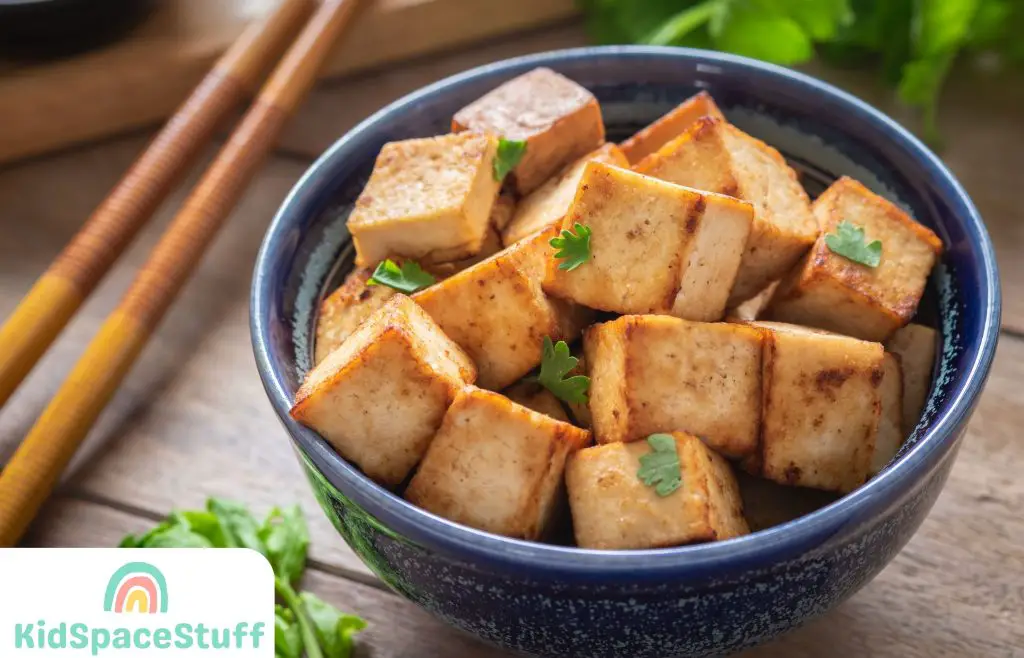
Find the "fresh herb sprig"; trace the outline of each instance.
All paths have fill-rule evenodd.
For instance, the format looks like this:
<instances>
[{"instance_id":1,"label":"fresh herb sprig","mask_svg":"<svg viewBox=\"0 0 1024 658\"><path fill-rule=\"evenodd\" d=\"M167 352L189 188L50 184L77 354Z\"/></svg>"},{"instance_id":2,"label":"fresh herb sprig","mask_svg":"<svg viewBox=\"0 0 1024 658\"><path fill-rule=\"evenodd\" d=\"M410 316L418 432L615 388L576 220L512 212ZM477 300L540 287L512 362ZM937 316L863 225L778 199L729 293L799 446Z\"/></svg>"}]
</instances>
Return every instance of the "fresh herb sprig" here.
<instances>
[{"instance_id":1,"label":"fresh herb sprig","mask_svg":"<svg viewBox=\"0 0 1024 658\"><path fill-rule=\"evenodd\" d=\"M527 144L526 140L510 140L503 138L499 138L496 156L493 162L493 175L495 180L499 182L503 181L507 174L517 166L526 152Z\"/></svg>"},{"instance_id":2,"label":"fresh herb sprig","mask_svg":"<svg viewBox=\"0 0 1024 658\"><path fill-rule=\"evenodd\" d=\"M1024 4L1018 0L698 0L579 0L587 15L589 31L596 40L605 43L647 43L661 45L679 45L722 50L786 65L802 64L818 54L827 60L842 64L871 64L880 69L886 82L896 87L903 102L923 111L926 137L937 140L936 109L938 95L955 59L962 53L995 53L1004 64L1024 64L1024 41L1018 37L1024 28Z\"/></svg>"},{"instance_id":3,"label":"fresh herb sprig","mask_svg":"<svg viewBox=\"0 0 1024 658\"><path fill-rule=\"evenodd\" d=\"M668 496L680 488L682 482L681 467L675 439L671 434L658 434L647 436L647 442L652 451L639 458L641 465L637 473L638 478L647 486L654 486L656 494L660 497Z\"/></svg>"},{"instance_id":4,"label":"fresh herb sprig","mask_svg":"<svg viewBox=\"0 0 1024 658\"><path fill-rule=\"evenodd\" d=\"M542 359L539 374L535 380L564 402L583 404L588 402L587 392L590 385L590 378L584 375L577 375L566 378L567 374L577 366L579 360L571 354L568 346L563 340L553 344L550 338L545 335L542 346Z\"/></svg>"},{"instance_id":5,"label":"fresh herb sprig","mask_svg":"<svg viewBox=\"0 0 1024 658\"><path fill-rule=\"evenodd\" d=\"M121 541L120 548L250 548L264 555L272 566L275 578L275 590L280 601L275 607L275 658L350 658L353 650L353 635L367 625L361 618L341 612L309 592L298 593L294 586L305 570L309 539L308 530L300 508L296 506L283 509L274 508L262 522L258 521L244 505L232 501L210 498L204 510L176 511L153 529L139 536L128 535Z\"/></svg>"},{"instance_id":6,"label":"fresh herb sprig","mask_svg":"<svg viewBox=\"0 0 1024 658\"><path fill-rule=\"evenodd\" d=\"M878 240L867 243L864 229L844 220L837 225L836 231L825 235L826 246L833 252L850 260L872 268L878 267L881 261L882 249L882 243Z\"/></svg>"},{"instance_id":7,"label":"fresh herb sprig","mask_svg":"<svg viewBox=\"0 0 1024 658\"><path fill-rule=\"evenodd\" d=\"M554 257L564 261L557 266L559 270L571 271L590 260L592 255L590 241L592 232L590 228L577 222L571 230L562 230L560 237L552 238L549 242L550 246L557 250Z\"/></svg>"},{"instance_id":8,"label":"fresh herb sprig","mask_svg":"<svg viewBox=\"0 0 1024 658\"><path fill-rule=\"evenodd\" d=\"M378 265L371 277L367 282L367 286L378 285L384 285L404 293L410 294L434 284L437 280L432 275L423 270L419 264L414 261L406 260L400 266L390 259L386 259Z\"/></svg>"}]
</instances>

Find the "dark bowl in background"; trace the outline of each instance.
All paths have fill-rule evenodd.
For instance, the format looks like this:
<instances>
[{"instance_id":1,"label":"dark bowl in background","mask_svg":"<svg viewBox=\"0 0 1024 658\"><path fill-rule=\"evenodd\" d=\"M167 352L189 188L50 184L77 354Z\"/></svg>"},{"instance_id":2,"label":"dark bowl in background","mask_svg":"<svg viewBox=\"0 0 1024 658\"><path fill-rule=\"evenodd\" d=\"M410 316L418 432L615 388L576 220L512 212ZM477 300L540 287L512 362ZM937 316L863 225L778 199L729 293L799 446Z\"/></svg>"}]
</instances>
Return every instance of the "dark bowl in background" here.
<instances>
[{"instance_id":1,"label":"dark bowl in background","mask_svg":"<svg viewBox=\"0 0 1024 658\"><path fill-rule=\"evenodd\" d=\"M0 0L0 54L17 58L34 59L58 57L74 54L102 45L120 37L142 20L156 4L158 0Z\"/></svg>"},{"instance_id":2,"label":"dark bowl in background","mask_svg":"<svg viewBox=\"0 0 1024 658\"><path fill-rule=\"evenodd\" d=\"M259 374L322 506L348 545L393 589L457 627L500 646L538 655L657 658L724 654L763 642L835 607L874 577L909 540L929 511L944 484L993 358L1000 321L1000 290L992 246L984 226L966 193L937 157L898 124L852 96L800 73L738 57L694 50L646 47L599 47L552 52L495 63L443 80L387 106L340 139L310 168L285 201L267 233L255 267L251 304L252 335ZM384 142L448 132L451 114L493 87L536 66L550 66L592 90L601 102L610 139L621 139L700 89L708 89L733 123L779 148L800 171L812 196L839 175L850 175L903 206L938 233L948 248L929 283L929 314L942 334L935 381L923 418L895 460L862 488L805 516L744 537L716 543L646 551L596 551L513 540L464 527L418 509L369 480L316 434L287 416L293 396L309 366L318 301L352 266L352 249L344 221Z\"/></svg>"}]
</instances>

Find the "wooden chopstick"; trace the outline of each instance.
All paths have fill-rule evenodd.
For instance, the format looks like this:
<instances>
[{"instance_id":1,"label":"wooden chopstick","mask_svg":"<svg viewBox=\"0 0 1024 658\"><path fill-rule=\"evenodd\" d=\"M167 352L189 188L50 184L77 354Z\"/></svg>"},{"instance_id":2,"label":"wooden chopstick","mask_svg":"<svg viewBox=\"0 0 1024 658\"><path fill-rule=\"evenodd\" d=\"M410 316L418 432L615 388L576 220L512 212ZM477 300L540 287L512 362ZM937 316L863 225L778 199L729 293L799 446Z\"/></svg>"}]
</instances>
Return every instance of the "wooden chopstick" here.
<instances>
[{"instance_id":1,"label":"wooden chopstick","mask_svg":"<svg viewBox=\"0 0 1024 658\"><path fill-rule=\"evenodd\" d=\"M255 101L161 238L116 310L109 317L0 475L0 547L14 546L52 490L71 457L114 392L270 150L286 120L306 96L339 34L350 22L359 0L325 0L272 74Z\"/></svg>"},{"instance_id":2,"label":"wooden chopstick","mask_svg":"<svg viewBox=\"0 0 1024 658\"><path fill-rule=\"evenodd\" d=\"M0 408L4 404L117 259L212 139L215 131L239 104L251 94L270 67L282 54L311 14L316 4L314 0L284 0L266 20L249 27L220 59L136 162L38 281L0 329Z\"/></svg>"}]
</instances>

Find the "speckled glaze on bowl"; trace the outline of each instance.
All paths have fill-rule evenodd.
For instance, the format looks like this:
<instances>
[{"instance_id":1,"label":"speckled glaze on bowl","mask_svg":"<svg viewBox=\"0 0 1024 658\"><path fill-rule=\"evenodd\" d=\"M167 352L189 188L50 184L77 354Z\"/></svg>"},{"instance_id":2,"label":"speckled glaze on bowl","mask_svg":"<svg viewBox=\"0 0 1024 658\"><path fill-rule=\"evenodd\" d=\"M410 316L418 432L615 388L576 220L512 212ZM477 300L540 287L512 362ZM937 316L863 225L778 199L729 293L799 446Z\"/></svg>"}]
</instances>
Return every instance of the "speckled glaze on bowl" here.
<instances>
[{"instance_id":1,"label":"speckled glaze on bowl","mask_svg":"<svg viewBox=\"0 0 1024 658\"><path fill-rule=\"evenodd\" d=\"M895 123L850 95L800 74L742 58L693 50L641 47L604 47L560 51L499 62L442 81L389 105L344 136L314 164L285 201L268 232L256 264L251 306L254 349L264 386L294 445L322 506L346 542L392 588L457 627L503 647L538 655L594 657L665 657L722 655L768 640L837 605L876 575L912 536L935 501L954 460L962 433L986 378L995 349L1000 317L1000 295L994 254L983 223L963 189L930 151ZM514 541L457 525L418 509L371 482L336 454L319 436L288 418L289 403L310 363L311 338L318 301L351 266L351 247L343 221L366 180L380 146L387 141L446 132L453 112L501 82L537 66L550 66L592 90L601 102L611 140L626 136L701 88L709 90L733 123L778 147L798 167L812 196L838 175L849 174L903 206L940 235L949 249L930 281L925 313L941 328L942 342L935 383L924 417L896 459L880 475L855 492L805 517L749 536L713 544L647 551L602 552Z\"/></svg>"}]
</instances>

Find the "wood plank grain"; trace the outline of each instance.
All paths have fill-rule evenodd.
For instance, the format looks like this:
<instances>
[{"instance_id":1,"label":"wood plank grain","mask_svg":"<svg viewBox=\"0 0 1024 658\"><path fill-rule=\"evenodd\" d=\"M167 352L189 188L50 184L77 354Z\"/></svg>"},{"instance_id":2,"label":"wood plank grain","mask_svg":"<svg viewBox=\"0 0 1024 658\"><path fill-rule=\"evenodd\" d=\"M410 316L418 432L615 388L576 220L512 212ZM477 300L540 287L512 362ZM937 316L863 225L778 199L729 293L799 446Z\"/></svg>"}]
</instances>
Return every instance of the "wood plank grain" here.
<instances>
[{"instance_id":1,"label":"wood plank grain","mask_svg":"<svg viewBox=\"0 0 1024 658\"><path fill-rule=\"evenodd\" d=\"M295 501L310 512L317 558L366 574L364 565L353 556L318 509L255 373L247 323L249 286L254 257L267 224L288 190L305 168L301 163L278 159L265 166L138 363L72 464L86 485L102 495L109 491L102 483L110 477L136 492L118 499L164 514L176 505L199 506L207 495L246 498L262 511L273 504ZM19 166L0 173L0 203L5 240L0 241L0 315L6 315L122 169L142 147L144 139L134 138ZM118 300L195 178L175 193L0 414L0 463L29 429L86 344ZM268 480L264 475L279 468L283 478ZM230 455L231 465L226 469L223 458ZM133 473L144 462L147 467Z\"/></svg>"},{"instance_id":2,"label":"wood plank grain","mask_svg":"<svg viewBox=\"0 0 1024 658\"><path fill-rule=\"evenodd\" d=\"M385 590L344 579L311 568L307 570L301 586L341 609L362 616L368 623L367 629L358 636L356 658L460 657L493 658L509 655L485 645L449 627L414 605ZM63 499L50 507L27 538L25 545L83 547L115 546L125 534L143 531L154 524L150 520L89 502Z\"/></svg>"},{"instance_id":3,"label":"wood plank grain","mask_svg":"<svg viewBox=\"0 0 1024 658\"><path fill-rule=\"evenodd\" d=\"M268 13L277 0L244 0L233 2L211 2L207 0L166 0L138 30L113 45L74 58L30 66L0 65L0 163L152 124L170 115L248 22ZM376 0L360 17L358 30L342 41L325 68L323 77L330 77L481 40L502 34L562 20L576 13L572 0L518 0L514 4L498 0Z\"/></svg>"}]
</instances>

